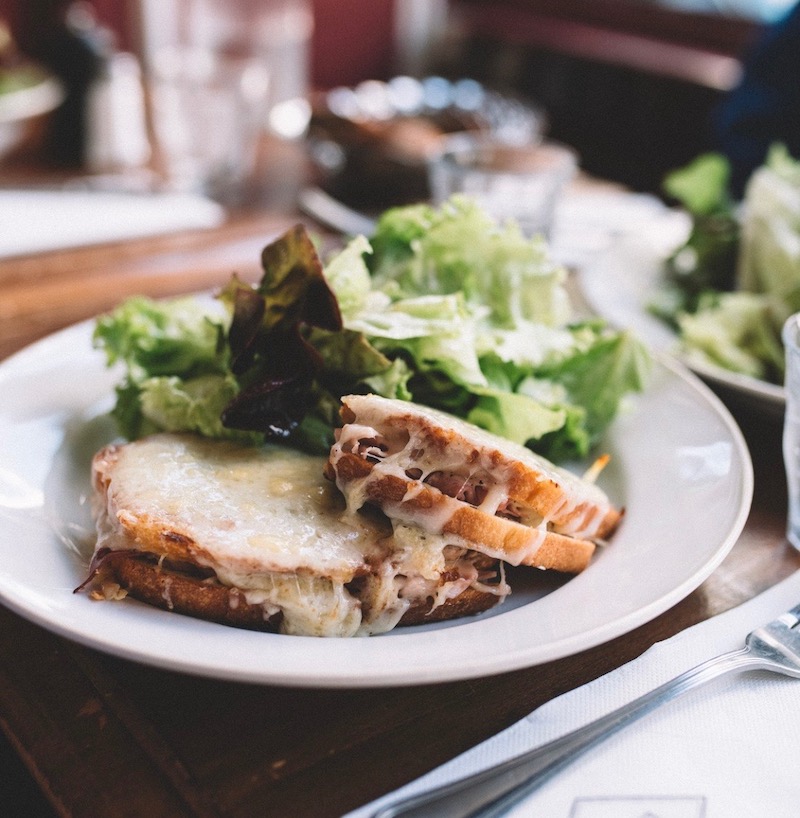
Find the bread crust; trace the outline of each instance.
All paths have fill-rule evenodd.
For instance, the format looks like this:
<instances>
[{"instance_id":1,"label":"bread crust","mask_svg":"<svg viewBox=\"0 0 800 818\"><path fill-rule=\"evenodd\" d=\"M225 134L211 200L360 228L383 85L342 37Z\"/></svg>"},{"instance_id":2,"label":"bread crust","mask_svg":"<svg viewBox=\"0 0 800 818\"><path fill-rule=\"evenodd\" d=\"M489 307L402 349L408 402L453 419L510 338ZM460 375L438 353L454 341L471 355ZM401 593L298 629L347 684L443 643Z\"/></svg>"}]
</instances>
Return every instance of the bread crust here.
<instances>
[{"instance_id":1,"label":"bread crust","mask_svg":"<svg viewBox=\"0 0 800 818\"><path fill-rule=\"evenodd\" d=\"M498 603L498 597L492 593L482 592L474 588L466 588L459 596L446 600L436 607L432 609L432 598L415 600L397 625L407 626L446 621L476 615L488 610Z\"/></svg>"},{"instance_id":2,"label":"bread crust","mask_svg":"<svg viewBox=\"0 0 800 818\"><path fill-rule=\"evenodd\" d=\"M270 632L278 632L283 614L248 603L244 593L238 589L225 586L213 579L204 579L173 569L156 558L150 558L147 554L119 551L109 553L104 559L95 584L101 587L97 595L102 595L102 588L109 583L116 583L133 598L161 609L240 628Z\"/></svg>"}]
</instances>

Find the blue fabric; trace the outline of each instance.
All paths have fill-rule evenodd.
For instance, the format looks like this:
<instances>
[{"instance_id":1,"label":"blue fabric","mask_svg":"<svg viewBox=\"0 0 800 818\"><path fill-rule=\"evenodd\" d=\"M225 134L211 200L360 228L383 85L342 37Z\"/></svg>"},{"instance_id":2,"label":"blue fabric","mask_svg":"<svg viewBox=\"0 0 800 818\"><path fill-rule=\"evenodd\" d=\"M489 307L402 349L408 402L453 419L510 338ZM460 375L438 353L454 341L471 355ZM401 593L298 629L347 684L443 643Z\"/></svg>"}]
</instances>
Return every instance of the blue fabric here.
<instances>
[{"instance_id":1,"label":"blue fabric","mask_svg":"<svg viewBox=\"0 0 800 818\"><path fill-rule=\"evenodd\" d=\"M715 112L713 125L719 150L729 157L732 167L732 188L735 195L740 196L751 173L764 161L769 146L775 142L783 142L794 157L800 158L800 2L787 13L784 18L770 27L745 60L743 76L739 84L724 99Z\"/></svg>"}]
</instances>

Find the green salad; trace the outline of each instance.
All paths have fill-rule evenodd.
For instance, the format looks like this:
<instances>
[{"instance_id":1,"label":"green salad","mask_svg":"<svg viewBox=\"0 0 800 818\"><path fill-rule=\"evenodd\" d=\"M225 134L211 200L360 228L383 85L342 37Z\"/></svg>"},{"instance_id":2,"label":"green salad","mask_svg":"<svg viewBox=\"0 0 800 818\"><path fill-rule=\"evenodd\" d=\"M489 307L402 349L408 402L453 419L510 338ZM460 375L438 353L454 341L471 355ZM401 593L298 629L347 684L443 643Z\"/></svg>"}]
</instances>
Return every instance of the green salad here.
<instances>
[{"instance_id":1,"label":"green salad","mask_svg":"<svg viewBox=\"0 0 800 818\"><path fill-rule=\"evenodd\" d=\"M692 229L687 240L665 263L666 287L654 298L650 310L671 324L678 332L682 348L689 359L716 365L731 371L776 383L783 382L784 356L780 334L783 323L790 314L800 309L800 162L791 157L783 145L773 145L763 166L757 169L748 182L742 202L736 207L728 192L729 168L726 158L716 154L705 154L665 179L665 191L682 203L692 218Z\"/></svg>"},{"instance_id":2,"label":"green salad","mask_svg":"<svg viewBox=\"0 0 800 818\"><path fill-rule=\"evenodd\" d=\"M566 271L550 259L544 239L527 239L514 223L497 224L471 200L455 198L438 208L422 204L390 209L379 219L374 236L357 236L323 262L310 235L299 225L267 246L262 253L263 276L256 287L233 278L215 298L191 297L160 301L134 297L97 321L94 338L111 363L123 366L114 413L122 434L131 439L158 430L188 430L212 437L232 437L257 443L273 437L312 452L327 453L332 443L342 394L371 392L441 408L557 460L585 456L618 411L625 395L643 389L650 361L644 347L630 333L613 330L599 319L576 320L565 287Z\"/></svg>"}]
</instances>

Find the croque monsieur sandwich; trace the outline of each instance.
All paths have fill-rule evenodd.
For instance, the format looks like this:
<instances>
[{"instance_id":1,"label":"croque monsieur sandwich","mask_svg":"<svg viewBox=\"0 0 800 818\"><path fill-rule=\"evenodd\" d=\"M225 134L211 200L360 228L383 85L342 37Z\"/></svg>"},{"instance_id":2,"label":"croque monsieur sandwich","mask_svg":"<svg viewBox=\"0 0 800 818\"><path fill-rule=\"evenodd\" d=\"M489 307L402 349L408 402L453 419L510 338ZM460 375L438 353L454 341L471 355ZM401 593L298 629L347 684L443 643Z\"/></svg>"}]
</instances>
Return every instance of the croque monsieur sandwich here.
<instances>
[{"instance_id":1,"label":"croque monsieur sandwich","mask_svg":"<svg viewBox=\"0 0 800 818\"><path fill-rule=\"evenodd\" d=\"M452 619L485 611L509 594L503 563L576 573L588 566L597 540L607 538L621 518L599 487L511 443L449 415L410 403L369 395L343 398L343 425L327 460L275 445L257 448L186 434L157 434L130 443L107 446L95 455L92 468L93 504L98 536L88 578L83 585L95 598L114 599L128 595L159 607L231 625L298 635L349 636L382 633L397 626Z\"/></svg>"},{"instance_id":2,"label":"croque monsieur sandwich","mask_svg":"<svg viewBox=\"0 0 800 818\"><path fill-rule=\"evenodd\" d=\"M496 560L407 526L391 524L380 514L347 514L344 501L335 486L323 476L325 460L278 446L253 448L191 435L164 433L101 449L92 460L93 505L98 537L87 581L83 585L95 598L112 599L129 596L162 608L231 625L298 635L333 636L365 635L387 631L396 626L443 620L487 610L509 592Z\"/></svg>"}]
</instances>

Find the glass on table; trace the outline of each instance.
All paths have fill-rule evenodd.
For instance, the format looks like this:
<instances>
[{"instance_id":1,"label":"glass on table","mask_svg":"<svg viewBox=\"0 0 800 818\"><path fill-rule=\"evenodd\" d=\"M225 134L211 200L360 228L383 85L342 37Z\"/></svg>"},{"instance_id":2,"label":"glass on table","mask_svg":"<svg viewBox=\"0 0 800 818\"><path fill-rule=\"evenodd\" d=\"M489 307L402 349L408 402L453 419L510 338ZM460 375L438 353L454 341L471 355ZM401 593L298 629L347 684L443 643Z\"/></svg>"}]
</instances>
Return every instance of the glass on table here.
<instances>
[{"instance_id":1,"label":"glass on table","mask_svg":"<svg viewBox=\"0 0 800 818\"><path fill-rule=\"evenodd\" d=\"M169 186L178 189L217 192L224 186L239 183L252 171L255 163L258 139L266 114L266 104L269 75L264 66L252 58L225 55L202 49L177 46L163 48L154 56L152 76L152 97L154 129Z\"/></svg>"},{"instance_id":2,"label":"glass on table","mask_svg":"<svg viewBox=\"0 0 800 818\"><path fill-rule=\"evenodd\" d=\"M800 549L800 312L788 318L783 327L782 336L785 349L786 368L785 373L785 397L786 403L783 436L783 453L787 479L788 499L787 537L795 548Z\"/></svg>"},{"instance_id":3,"label":"glass on table","mask_svg":"<svg viewBox=\"0 0 800 818\"><path fill-rule=\"evenodd\" d=\"M435 204L440 204L455 194L462 194L475 199L488 213L502 223L513 218L528 237L539 234L549 238L557 203L565 187L575 176L578 166L578 157L575 151L564 145L549 141L521 144L513 144L469 134L457 134L446 141L442 149L429 162L429 178L432 198Z\"/></svg>"},{"instance_id":4,"label":"glass on table","mask_svg":"<svg viewBox=\"0 0 800 818\"><path fill-rule=\"evenodd\" d=\"M302 113L296 105L307 105L308 51L313 22L308 0L147 0L143 5L148 81L152 99L153 130L163 171L170 187L188 190L202 190L213 195L231 197L255 172L261 137L268 131L283 136L297 136L303 129Z\"/></svg>"}]
</instances>

